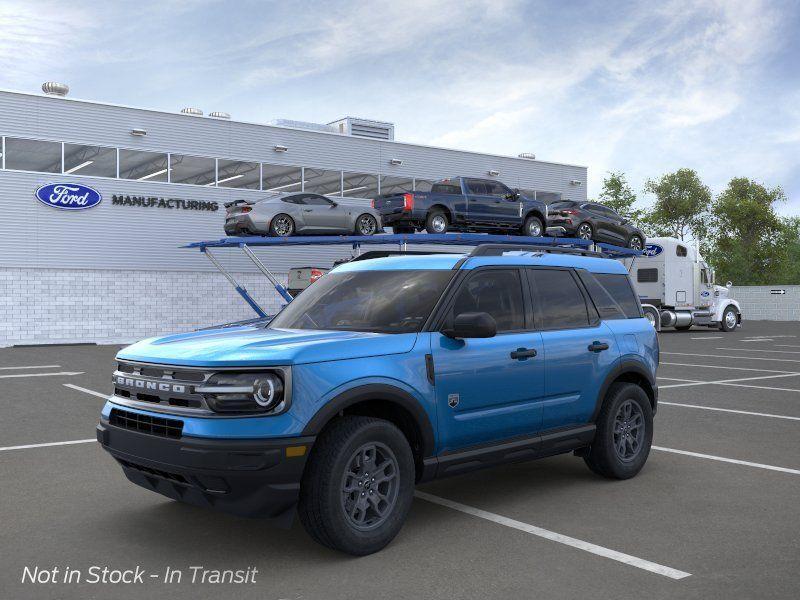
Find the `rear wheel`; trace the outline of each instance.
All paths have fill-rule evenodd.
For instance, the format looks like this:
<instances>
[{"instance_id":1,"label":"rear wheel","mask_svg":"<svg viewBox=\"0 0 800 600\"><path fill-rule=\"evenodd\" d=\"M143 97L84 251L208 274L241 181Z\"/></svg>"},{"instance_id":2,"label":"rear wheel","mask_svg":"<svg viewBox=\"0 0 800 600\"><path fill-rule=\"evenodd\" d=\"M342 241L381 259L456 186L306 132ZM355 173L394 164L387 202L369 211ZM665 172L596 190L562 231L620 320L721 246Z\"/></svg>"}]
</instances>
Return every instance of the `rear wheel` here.
<instances>
[{"instance_id":1,"label":"rear wheel","mask_svg":"<svg viewBox=\"0 0 800 600\"><path fill-rule=\"evenodd\" d=\"M377 221L373 215L365 213L359 216L356 221L355 232L358 235L368 236L376 234L378 229Z\"/></svg>"},{"instance_id":2,"label":"rear wheel","mask_svg":"<svg viewBox=\"0 0 800 600\"><path fill-rule=\"evenodd\" d=\"M521 232L523 236L540 237L544 234L544 226L542 221L539 217L533 216L529 216L525 221Z\"/></svg>"},{"instance_id":3,"label":"rear wheel","mask_svg":"<svg viewBox=\"0 0 800 600\"><path fill-rule=\"evenodd\" d=\"M390 422L377 418L358 416L343 416L325 429L314 446L302 479L298 509L300 519L309 535L322 545L353 555L367 555L382 549L396 536L405 521L412 502L415 476L413 456L409 444L402 432Z\"/></svg>"},{"instance_id":4,"label":"rear wheel","mask_svg":"<svg viewBox=\"0 0 800 600\"><path fill-rule=\"evenodd\" d=\"M426 220L426 231L431 234L441 234L446 233L449 223L448 216L441 210L437 209L430 212L429 213Z\"/></svg>"},{"instance_id":5,"label":"rear wheel","mask_svg":"<svg viewBox=\"0 0 800 600\"><path fill-rule=\"evenodd\" d=\"M734 331L738 325L738 319L736 311L733 307L730 306L725 309L719 328L723 331L728 332Z\"/></svg>"},{"instance_id":6,"label":"rear wheel","mask_svg":"<svg viewBox=\"0 0 800 600\"><path fill-rule=\"evenodd\" d=\"M590 240L593 238L593 229L590 223L581 223L576 231L576 235L579 239Z\"/></svg>"},{"instance_id":7,"label":"rear wheel","mask_svg":"<svg viewBox=\"0 0 800 600\"><path fill-rule=\"evenodd\" d=\"M644 465L648 457L652 441L653 429L652 409L648 395L641 387L633 383L619 382L612 385L606 397L598 418L596 436L584 460L589 468L594 472L605 477L617 479L626 479L635 476Z\"/></svg>"},{"instance_id":8,"label":"rear wheel","mask_svg":"<svg viewBox=\"0 0 800 600\"><path fill-rule=\"evenodd\" d=\"M629 238L628 244L628 248L635 250L642 250L644 245L642 238L638 235L634 235Z\"/></svg>"},{"instance_id":9,"label":"rear wheel","mask_svg":"<svg viewBox=\"0 0 800 600\"><path fill-rule=\"evenodd\" d=\"M284 237L291 236L295 230L295 225L292 218L285 214L279 214L272 218L270 225L270 235L277 237Z\"/></svg>"}]
</instances>

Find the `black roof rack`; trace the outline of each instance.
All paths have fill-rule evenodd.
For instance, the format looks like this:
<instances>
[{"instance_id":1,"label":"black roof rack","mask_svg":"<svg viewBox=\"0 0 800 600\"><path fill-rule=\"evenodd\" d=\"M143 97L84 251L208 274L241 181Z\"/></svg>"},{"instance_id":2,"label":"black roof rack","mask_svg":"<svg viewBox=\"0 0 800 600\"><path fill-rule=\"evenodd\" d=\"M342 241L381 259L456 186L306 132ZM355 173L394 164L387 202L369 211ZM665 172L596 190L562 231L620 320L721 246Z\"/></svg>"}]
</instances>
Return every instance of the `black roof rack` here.
<instances>
[{"instance_id":1,"label":"black roof rack","mask_svg":"<svg viewBox=\"0 0 800 600\"><path fill-rule=\"evenodd\" d=\"M553 253L600 257L604 256L601 251L592 250L588 247L546 246L534 246L522 244L504 243L498 244L490 243L476 246L469 254L469 256L500 256L506 252L513 251L533 253Z\"/></svg>"}]
</instances>

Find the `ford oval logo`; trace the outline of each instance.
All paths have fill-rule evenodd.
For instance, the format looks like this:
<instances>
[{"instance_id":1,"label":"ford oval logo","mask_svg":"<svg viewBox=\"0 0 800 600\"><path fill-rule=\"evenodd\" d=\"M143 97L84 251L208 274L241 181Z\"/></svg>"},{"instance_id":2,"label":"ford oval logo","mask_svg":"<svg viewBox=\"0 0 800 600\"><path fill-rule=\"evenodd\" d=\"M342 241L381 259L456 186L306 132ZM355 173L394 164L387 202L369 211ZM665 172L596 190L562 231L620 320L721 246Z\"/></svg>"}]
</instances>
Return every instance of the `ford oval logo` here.
<instances>
[{"instance_id":1,"label":"ford oval logo","mask_svg":"<svg viewBox=\"0 0 800 600\"><path fill-rule=\"evenodd\" d=\"M65 210L80 210L94 207L102 201L102 195L97 191L85 185L70 183L55 183L41 186L36 190L35 195L40 202L49 206Z\"/></svg>"},{"instance_id":2,"label":"ford oval logo","mask_svg":"<svg viewBox=\"0 0 800 600\"><path fill-rule=\"evenodd\" d=\"M702 291L701 294L702 297L708 297L710 294L710 292L708 291Z\"/></svg>"},{"instance_id":3,"label":"ford oval logo","mask_svg":"<svg viewBox=\"0 0 800 600\"><path fill-rule=\"evenodd\" d=\"M663 247L657 244L646 244L645 248L642 252L643 256L652 257L657 256L663 252Z\"/></svg>"}]
</instances>

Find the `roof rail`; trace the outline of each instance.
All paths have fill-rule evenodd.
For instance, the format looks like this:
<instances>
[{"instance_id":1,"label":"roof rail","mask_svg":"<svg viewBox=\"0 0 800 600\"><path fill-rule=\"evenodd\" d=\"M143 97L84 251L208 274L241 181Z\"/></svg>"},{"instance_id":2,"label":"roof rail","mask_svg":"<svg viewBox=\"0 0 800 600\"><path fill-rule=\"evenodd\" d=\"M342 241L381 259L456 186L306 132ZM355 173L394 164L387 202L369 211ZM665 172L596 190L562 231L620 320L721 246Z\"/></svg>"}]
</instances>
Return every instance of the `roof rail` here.
<instances>
[{"instance_id":1,"label":"roof rail","mask_svg":"<svg viewBox=\"0 0 800 600\"><path fill-rule=\"evenodd\" d=\"M593 250L588 247L578 247L556 246L544 245L536 246L521 244L496 244L495 243L477 245L469 254L469 256L499 256L506 252L512 251L533 253L538 252L569 254L586 256L603 257L604 255L601 251Z\"/></svg>"}]
</instances>

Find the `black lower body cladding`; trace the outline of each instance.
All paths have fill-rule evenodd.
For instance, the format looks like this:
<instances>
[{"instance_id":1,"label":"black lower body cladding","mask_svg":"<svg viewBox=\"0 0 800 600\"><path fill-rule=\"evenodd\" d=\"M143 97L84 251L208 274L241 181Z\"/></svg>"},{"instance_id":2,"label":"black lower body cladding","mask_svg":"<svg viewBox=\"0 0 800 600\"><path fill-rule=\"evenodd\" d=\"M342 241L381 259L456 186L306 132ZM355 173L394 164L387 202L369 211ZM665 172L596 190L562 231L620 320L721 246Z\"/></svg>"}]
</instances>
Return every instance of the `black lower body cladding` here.
<instances>
[{"instance_id":1,"label":"black lower body cladding","mask_svg":"<svg viewBox=\"0 0 800 600\"><path fill-rule=\"evenodd\" d=\"M300 482L308 454L315 440L314 436L275 439L219 440L184 436L177 440L124 429L102 420L97 427L97 440L118 462L129 480L140 486L176 500L241 516L276 518L287 524L291 521L298 498ZM301 456L299 446L305 446Z\"/></svg>"}]
</instances>

